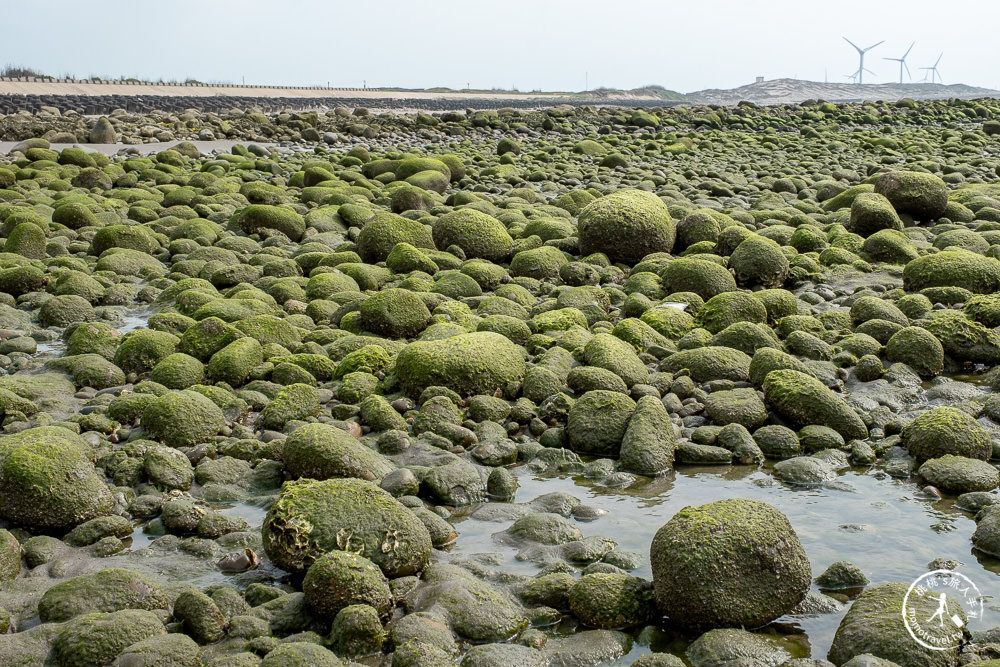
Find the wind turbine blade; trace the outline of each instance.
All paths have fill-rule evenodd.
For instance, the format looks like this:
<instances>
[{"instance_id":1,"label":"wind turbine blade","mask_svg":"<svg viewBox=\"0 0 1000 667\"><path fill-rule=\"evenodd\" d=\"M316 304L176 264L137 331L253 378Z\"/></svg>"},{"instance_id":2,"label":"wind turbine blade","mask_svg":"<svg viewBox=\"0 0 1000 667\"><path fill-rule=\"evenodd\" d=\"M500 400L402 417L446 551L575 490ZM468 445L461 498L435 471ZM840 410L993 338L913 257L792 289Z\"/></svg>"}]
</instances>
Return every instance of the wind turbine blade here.
<instances>
[{"instance_id":1,"label":"wind turbine blade","mask_svg":"<svg viewBox=\"0 0 1000 667\"><path fill-rule=\"evenodd\" d=\"M862 51L858 46L845 37L842 38L853 47L860 52Z\"/></svg>"},{"instance_id":2,"label":"wind turbine blade","mask_svg":"<svg viewBox=\"0 0 1000 667\"><path fill-rule=\"evenodd\" d=\"M883 40L879 42L870 46L863 50L867 51L872 49L883 43L884 43L885 40Z\"/></svg>"},{"instance_id":3,"label":"wind turbine blade","mask_svg":"<svg viewBox=\"0 0 1000 667\"><path fill-rule=\"evenodd\" d=\"M906 71L908 77L912 80L912 75L908 67L908 65L906 65L905 61L903 61L903 65Z\"/></svg>"},{"instance_id":4,"label":"wind turbine blade","mask_svg":"<svg viewBox=\"0 0 1000 667\"><path fill-rule=\"evenodd\" d=\"M874 72L867 68L864 68L864 71L874 76L875 74Z\"/></svg>"},{"instance_id":5,"label":"wind turbine blade","mask_svg":"<svg viewBox=\"0 0 1000 667\"><path fill-rule=\"evenodd\" d=\"M911 42L911 44L904 55L903 58L904 60L908 55L909 53L912 49L915 44L915 40L914 42Z\"/></svg>"},{"instance_id":6,"label":"wind turbine blade","mask_svg":"<svg viewBox=\"0 0 1000 667\"><path fill-rule=\"evenodd\" d=\"M897 58L895 58L883 57L884 60L889 60L894 61L901 62L901 59Z\"/></svg>"}]
</instances>

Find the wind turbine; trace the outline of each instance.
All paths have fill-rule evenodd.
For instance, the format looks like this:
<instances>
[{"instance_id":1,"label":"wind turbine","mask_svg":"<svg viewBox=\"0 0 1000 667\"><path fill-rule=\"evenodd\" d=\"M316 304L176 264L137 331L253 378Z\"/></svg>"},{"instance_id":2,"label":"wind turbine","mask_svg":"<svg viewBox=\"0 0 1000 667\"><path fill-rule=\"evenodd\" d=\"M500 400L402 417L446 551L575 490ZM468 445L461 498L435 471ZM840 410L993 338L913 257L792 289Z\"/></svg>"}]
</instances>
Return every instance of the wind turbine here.
<instances>
[{"instance_id":1,"label":"wind turbine","mask_svg":"<svg viewBox=\"0 0 1000 667\"><path fill-rule=\"evenodd\" d=\"M903 82L903 71L905 66L907 74L912 81L912 76L905 61L915 42L912 42L910 46L901 58L891 58L887 57L882 59L896 61L900 63L900 77L899 82L901 86Z\"/></svg>"},{"instance_id":2,"label":"wind turbine","mask_svg":"<svg viewBox=\"0 0 1000 667\"><path fill-rule=\"evenodd\" d=\"M864 57L866 52L883 43L883 40L864 49L863 50L845 37L842 38L848 42L851 46L857 50L859 54L859 67L856 73L857 75L857 83L859 84L863 83L863 74L866 70L871 74L875 74L864 67Z\"/></svg>"},{"instance_id":3,"label":"wind turbine","mask_svg":"<svg viewBox=\"0 0 1000 667\"><path fill-rule=\"evenodd\" d=\"M843 76L846 78L851 79L852 83L856 83L858 75L857 72L856 72L849 74Z\"/></svg>"},{"instance_id":4,"label":"wind turbine","mask_svg":"<svg viewBox=\"0 0 1000 667\"><path fill-rule=\"evenodd\" d=\"M937 70L937 66L939 63L943 55L943 51L933 66L929 67L922 67L921 69L928 71L932 79L931 83L936 83L935 79L940 79L943 84L943 78L941 78ZM924 79L926 82L926 74Z\"/></svg>"}]
</instances>

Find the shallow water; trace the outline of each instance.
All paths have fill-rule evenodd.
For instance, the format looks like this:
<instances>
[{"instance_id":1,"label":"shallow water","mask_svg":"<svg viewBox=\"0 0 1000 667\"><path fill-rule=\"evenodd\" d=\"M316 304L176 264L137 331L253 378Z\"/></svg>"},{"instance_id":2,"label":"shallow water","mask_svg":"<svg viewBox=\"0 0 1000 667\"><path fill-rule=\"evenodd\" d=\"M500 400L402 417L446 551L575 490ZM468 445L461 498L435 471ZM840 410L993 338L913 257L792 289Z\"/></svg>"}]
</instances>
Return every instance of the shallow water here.
<instances>
[{"instance_id":1,"label":"shallow water","mask_svg":"<svg viewBox=\"0 0 1000 667\"><path fill-rule=\"evenodd\" d=\"M923 495L915 483L893 479L875 469L850 469L839 476L835 487L813 488L791 487L775 480L767 470L746 466L682 467L657 479L641 478L629 488L608 488L580 476L535 476L525 469L517 470L520 486L514 502L527 502L540 495L558 491L570 493L589 505L609 511L594 521L579 523L585 536L608 536L618 541L619 549L643 554L643 564L632 574L651 579L648 555L649 545L656 530L681 508L725 498L744 497L768 502L786 515L796 531L811 562L814 578L837 560L850 560L862 569L874 585L889 582L910 582L928 570L928 563L935 558L949 558L964 563L960 570L974 581L986 598L985 619L969 622L973 632L1000 625L1000 602L993 597L1000 579L1000 560L972 551L971 536L976 526L970 515L952 507L952 501ZM488 522L469 518L455 521L460 537L448 553L452 557L495 552L503 557L499 570L534 575L540 567L515 559L518 549L500 544L490 536L508 527L511 522ZM808 647L813 658L825 658L844 612L781 620L780 635L792 634L793 643ZM682 650L689 639L663 637L653 643L656 650ZM613 664L628 664L651 649L637 642L632 652Z\"/></svg>"}]
</instances>

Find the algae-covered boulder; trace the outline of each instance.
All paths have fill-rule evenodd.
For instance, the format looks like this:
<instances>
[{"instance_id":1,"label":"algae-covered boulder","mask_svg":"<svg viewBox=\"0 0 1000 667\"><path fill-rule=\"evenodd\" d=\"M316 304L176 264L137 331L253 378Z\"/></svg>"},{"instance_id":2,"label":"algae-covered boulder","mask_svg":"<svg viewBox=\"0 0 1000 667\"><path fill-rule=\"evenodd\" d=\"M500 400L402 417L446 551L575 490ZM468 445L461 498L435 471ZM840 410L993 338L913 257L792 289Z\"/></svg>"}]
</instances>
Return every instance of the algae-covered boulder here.
<instances>
[{"instance_id":1,"label":"algae-covered boulder","mask_svg":"<svg viewBox=\"0 0 1000 667\"><path fill-rule=\"evenodd\" d=\"M636 407L629 419L620 447L620 463L623 470L641 475L655 475L668 469L673 465L674 451L677 443L675 431L666 409L661 401L652 396L642 396L636 403Z\"/></svg>"},{"instance_id":2,"label":"algae-covered boulder","mask_svg":"<svg viewBox=\"0 0 1000 667\"><path fill-rule=\"evenodd\" d=\"M648 382L648 370L639 358L632 346L624 341L610 334L601 333L594 336L584 347L584 356L587 362L591 366L608 370L622 379L628 387Z\"/></svg>"},{"instance_id":3,"label":"algae-covered boulder","mask_svg":"<svg viewBox=\"0 0 1000 667\"><path fill-rule=\"evenodd\" d=\"M904 268L903 275L904 290L917 291L931 287L958 287L966 289L975 294L990 294L1000 290L1000 261L970 252L953 250L948 250L923 256L908 262Z\"/></svg>"},{"instance_id":4,"label":"algae-covered boulder","mask_svg":"<svg viewBox=\"0 0 1000 667\"><path fill-rule=\"evenodd\" d=\"M220 408L208 398L197 392L190 390L170 392L156 398L142 412L142 426L152 436L171 446L187 446L199 443L216 434L225 424L225 418Z\"/></svg>"},{"instance_id":5,"label":"algae-covered boulder","mask_svg":"<svg viewBox=\"0 0 1000 667\"><path fill-rule=\"evenodd\" d=\"M928 221L935 220L944 214L948 204L948 193L946 185L939 177L929 173L905 171L892 171L881 175L875 183L875 193L885 196L898 213L907 213L919 220Z\"/></svg>"},{"instance_id":6,"label":"algae-covered boulder","mask_svg":"<svg viewBox=\"0 0 1000 667\"><path fill-rule=\"evenodd\" d=\"M655 195L646 191L628 189L618 191L596 200L580 211L578 218L578 232L581 254L586 255L599 252L604 253L612 262L636 263L648 254L671 251L676 237L676 226L670 215L666 205Z\"/></svg>"},{"instance_id":7,"label":"algae-covered boulder","mask_svg":"<svg viewBox=\"0 0 1000 667\"><path fill-rule=\"evenodd\" d=\"M175 600L173 606L173 617L182 624L185 632L200 644L209 644L220 640L225 636L228 625L228 621L214 601L206 594L195 589L186 589Z\"/></svg>"},{"instance_id":8,"label":"algae-covered boulder","mask_svg":"<svg viewBox=\"0 0 1000 667\"><path fill-rule=\"evenodd\" d=\"M886 344L885 349L886 358L892 362L905 363L923 378L930 378L942 371L944 364L944 349L940 341L931 333L921 327L905 327L891 336Z\"/></svg>"},{"instance_id":9,"label":"algae-covered boulder","mask_svg":"<svg viewBox=\"0 0 1000 667\"><path fill-rule=\"evenodd\" d=\"M279 644L269 651L259 663L253 661L258 660L254 655L252 664L262 667L298 667L307 665L311 667L342 667L345 663L340 660L336 654L317 643L310 641L290 641Z\"/></svg>"},{"instance_id":10,"label":"algae-covered boulder","mask_svg":"<svg viewBox=\"0 0 1000 667\"><path fill-rule=\"evenodd\" d=\"M139 666L144 667L200 667L202 663L202 651L196 642L185 634L172 633L164 635L156 635L135 643L125 648L120 655L117 664L121 667Z\"/></svg>"},{"instance_id":11,"label":"algae-covered boulder","mask_svg":"<svg viewBox=\"0 0 1000 667\"><path fill-rule=\"evenodd\" d=\"M392 338L409 338L417 335L426 327L431 318L431 314L423 300L414 292L408 290L391 288L382 290L366 298L361 304L360 310L362 323L367 330L380 335Z\"/></svg>"},{"instance_id":12,"label":"algae-covered boulder","mask_svg":"<svg viewBox=\"0 0 1000 667\"><path fill-rule=\"evenodd\" d=\"M207 317L192 325L182 334L177 346L178 351L191 356L203 362L207 362L216 353L240 337L240 331L231 325L216 317Z\"/></svg>"},{"instance_id":13,"label":"algae-covered boulder","mask_svg":"<svg viewBox=\"0 0 1000 667\"><path fill-rule=\"evenodd\" d=\"M169 599L164 588L152 579L133 571L119 568L112 568L77 576L57 584L46 591L39 602L38 609L42 622L61 622L85 613L117 611L130 608L152 610L169 608Z\"/></svg>"},{"instance_id":14,"label":"algae-covered boulder","mask_svg":"<svg viewBox=\"0 0 1000 667\"><path fill-rule=\"evenodd\" d=\"M216 381L223 381L234 387L242 385L249 375L252 369L263 362L263 346L253 337L244 337L233 341L223 348L212 355L207 366L209 376Z\"/></svg>"},{"instance_id":15,"label":"algae-covered boulder","mask_svg":"<svg viewBox=\"0 0 1000 667\"><path fill-rule=\"evenodd\" d=\"M242 209L238 215L238 224L243 231L248 234L254 234L266 229L279 231L293 241L298 241L305 231L305 222L303 217L290 208L261 204L252 204Z\"/></svg>"},{"instance_id":16,"label":"algae-covered boulder","mask_svg":"<svg viewBox=\"0 0 1000 667\"><path fill-rule=\"evenodd\" d=\"M52 656L59 667L89 667L111 663L130 645L157 635L165 634L166 630L157 615L149 611L136 609L127 609L115 612L86 614L68 621L52 642Z\"/></svg>"},{"instance_id":17,"label":"algae-covered boulder","mask_svg":"<svg viewBox=\"0 0 1000 667\"><path fill-rule=\"evenodd\" d=\"M688 369L692 379L696 382L724 379L735 381L746 381L749 377L751 357L741 351L729 347L708 346L687 350L682 350L673 354L665 359L662 364L664 370L674 373L682 369Z\"/></svg>"},{"instance_id":18,"label":"algae-covered boulder","mask_svg":"<svg viewBox=\"0 0 1000 667\"><path fill-rule=\"evenodd\" d=\"M615 391L595 390L586 393L572 404L568 416L566 431L571 449L580 453L617 458L631 417L636 407L636 402L626 395Z\"/></svg>"},{"instance_id":19,"label":"algae-covered boulder","mask_svg":"<svg viewBox=\"0 0 1000 667\"><path fill-rule=\"evenodd\" d=\"M349 551L364 556L379 566L388 578L413 574L423 569L431 553L431 538L424 524L411 511L373 483L358 479L348 478L318 481L305 479L285 484L279 497L267 514L262 529L263 544L268 557L278 566L291 572L305 572L323 553L334 550Z\"/></svg>"},{"instance_id":20,"label":"algae-covered boulder","mask_svg":"<svg viewBox=\"0 0 1000 667\"><path fill-rule=\"evenodd\" d=\"M625 574L593 573L584 576L574 583L569 592L568 598L570 609L585 625L596 628L625 628L647 623L654 615L655 605L652 587L648 581Z\"/></svg>"},{"instance_id":21,"label":"algae-covered boulder","mask_svg":"<svg viewBox=\"0 0 1000 667\"><path fill-rule=\"evenodd\" d=\"M126 373L144 374L149 372L162 360L175 351L179 341L178 337L166 332L142 329L129 332L122 337L114 356L113 362Z\"/></svg>"},{"instance_id":22,"label":"algae-covered boulder","mask_svg":"<svg viewBox=\"0 0 1000 667\"><path fill-rule=\"evenodd\" d=\"M464 396L480 394L493 394L497 389L506 390L508 385L517 384L523 380L525 372L524 350L502 335L491 332L475 332L432 341L419 341L408 344L397 356L395 367L396 373L405 391L412 396L417 396L426 388L432 386L446 386Z\"/></svg>"},{"instance_id":23,"label":"algae-covered boulder","mask_svg":"<svg viewBox=\"0 0 1000 667\"><path fill-rule=\"evenodd\" d=\"M443 614L451 627L460 637L477 642L506 640L514 636L529 625L519 605L504 591L478 579L466 570L450 564L436 563L427 567L422 577L423 583L407 596L406 605L408 610L418 612L436 609Z\"/></svg>"},{"instance_id":24,"label":"algae-covered boulder","mask_svg":"<svg viewBox=\"0 0 1000 667\"><path fill-rule=\"evenodd\" d=\"M693 667L719 667L731 665L786 665L791 656L780 644L778 638L749 632L743 629L729 628L718 628L704 633L687 648L685 654Z\"/></svg>"},{"instance_id":25,"label":"algae-covered boulder","mask_svg":"<svg viewBox=\"0 0 1000 667\"><path fill-rule=\"evenodd\" d=\"M950 310L933 310L925 315L919 322L920 326L934 336L942 345L944 352L956 359L995 364L1000 362L1000 334L978 322L970 319L962 311Z\"/></svg>"},{"instance_id":26,"label":"algae-covered boulder","mask_svg":"<svg viewBox=\"0 0 1000 667\"><path fill-rule=\"evenodd\" d=\"M766 401L776 410L794 423L803 426L810 424L820 424L834 429L846 439L865 439L869 435L863 421L844 401L817 379L798 371L783 369L771 371L764 380L763 387Z\"/></svg>"},{"instance_id":27,"label":"algae-covered boulder","mask_svg":"<svg viewBox=\"0 0 1000 667\"><path fill-rule=\"evenodd\" d=\"M495 262L501 262L508 257L513 247L513 240L505 227L500 221L485 213L471 208L465 208L442 215L434 224L432 231L433 240L438 249L444 250L453 245L461 248L467 259L480 258Z\"/></svg>"},{"instance_id":28,"label":"algae-covered boulder","mask_svg":"<svg viewBox=\"0 0 1000 667\"><path fill-rule=\"evenodd\" d=\"M357 241L357 252L365 262L374 263L387 260L397 244L404 243L417 248L434 249L434 241L431 228L421 223L398 215L382 212L377 215L362 228Z\"/></svg>"},{"instance_id":29,"label":"algae-covered boulder","mask_svg":"<svg viewBox=\"0 0 1000 667\"><path fill-rule=\"evenodd\" d=\"M990 436L984 427L966 412L954 407L945 406L928 410L906 425L901 434L903 444L918 463L950 454L986 461L992 454L992 446Z\"/></svg>"},{"instance_id":30,"label":"algae-covered boulder","mask_svg":"<svg viewBox=\"0 0 1000 667\"><path fill-rule=\"evenodd\" d=\"M777 242L761 235L752 235L740 243L729 258L729 267L735 274L735 278L740 285L747 287L755 285L766 287L780 287L788 276L790 268L789 263Z\"/></svg>"},{"instance_id":31,"label":"algae-covered boulder","mask_svg":"<svg viewBox=\"0 0 1000 667\"><path fill-rule=\"evenodd\" d=\"M866 589L854 602L841 621L827 657L837 665L842 665L855 656L866 654L902 665L919 665L927 667L944 667L956 664L958 641L962 639L963 631L952 629L958 635L953 644L940 632L935 620L931 637L945 637L941 650L928 648L915 641L907 628L903 615L904 603L909 587L908 583L887 583ZM940 602L938 593L929 589L922 595L912 593L906 601L912 608L906 611L921 619L930 619L937 610ZM964 626L965 616L962 603L950 594L945 600L950 613L959 614Z\"/></svg>"},{"instance_id":32,"label":"algae-covered boulder","mask_svg":"<svg viewBox=\"0 0 1000 667\"><path fill-rule=\"evenodd\" d=\"M279 390L271 402L267 404L261 412L261 424L267 429L281 430L289 422L293 420L305 419L314 415L320 410L320 396L316 387L301 382L297 382L286 386Z\"/></svg>"},{"instance_id":33,"label":"algae-covered boulder","mask_svg":"<svg viewBox=\"0 0 1000 667\"><path fill-rule=\"evenodd\" d=\"M170 389L185 389L195 384L201 383L204 375L204 365L197 359L184 353L173 353L162 360L154 367L150 374L150 379Z\"/></svg>"},{"instance_id":34,"label":"algae-covered boulder","mask_svg":"<svg viewBox=\"0 0 1000 667\"><path fill-rule=\"evenodd\" d=\"M351 605L366 604L376 609L380 616L384 616L391 610L393 599L386 577L376 565L366 558L355 553L334 550L321 555L309 568L301 584L306 603L314 612L324 617L332 619L343 609Z\"/></svg>"},{"instance_id":35,"label":"algae-covered boulder","mask_svg":"<svg viewBox=\"0 0 1000 667\"><path fill-rule=\"evenodd\" d=\"M902 230L903 226L901 220L888 199L881 194L872 192L870 193L860 193L851 204L849 224L847 226L848 231L866 238L882 230Z\"/></svg>"},{"instance_id":36,"label":"algae-covered boulder","mask_svg":"<svg viewBox=\"0 0 1000 667\"><path fill-rule=\"evenodd\" d=\"M757 628L788 612L805 597L811 582L810 564L794 530L784 515L766 503L740 498L722 500L699 506L684 507L659 529L652 540L650 555L656 599L659 608L677 625L694 629L725 627Z\"/></svg>"},{"instance_id":37,"label":"algae-covered boulder","mask_svg":"<svg viewBox=\"0 0 1000 667\"><path fill-rule=\"evenodd\" d=\"M947 454L939 458L930 459L920 466L918 473L930 484L948 493L959 494L977 491L990 491L996 488L1000 482L1000 472L988 462L961 456Z\"/></svg>"},{"instance_id":38,"label":"algae-covered boulder","mask_svg":"<svg viewBox=\"0 0 1000 667\"><path fill-rule=\"evenodd\" d=\"M735 322L767 323L767 311L763 304L750 293L740 292L724 292L708 299L696 318L699 325L715 335Z\"/></svg>"},{"instance_id":39,"label":"algae-covered boulder","mask_svg":"<svg viewBox=\"0 0 1000 667\"><path fill-rule=\"evenodd\" d=\"M37 530L66 531L83 522L111 512L112 496L92 463L92 450L85 440L63 428L46 426L26 430L0 438L0 517L14 524Z\"/></svg>"},{"instance_id":40,"label":"algae-covered boulder","mask_svg":"<svg viewBox=\"0 0 1000 667\"><path fill-rule=\"evenodd\" d=\"M660 273L663 290L668 293L691 292L706 300L725 292L732 292L737 290L737 284L732 274L724 267L714 262L696 257L682 257L669 262Z\"/></svg>"},{"instance_id":41,"label":"algae-covered boulder","mask_svg":"<svg viewBox=\"0 0 1000 667\"><path fill-rule=\"evenodd\" d=\"M394 468L393 464L377 452L361 443L358 439L341 429L331 425L315 423L303 426L297 429L285 440L282 451L282 458L288 473L294 477L305 477L319 480L337 477L352 477L373 481L379 480Z\"/></svg>"}]
</instances>

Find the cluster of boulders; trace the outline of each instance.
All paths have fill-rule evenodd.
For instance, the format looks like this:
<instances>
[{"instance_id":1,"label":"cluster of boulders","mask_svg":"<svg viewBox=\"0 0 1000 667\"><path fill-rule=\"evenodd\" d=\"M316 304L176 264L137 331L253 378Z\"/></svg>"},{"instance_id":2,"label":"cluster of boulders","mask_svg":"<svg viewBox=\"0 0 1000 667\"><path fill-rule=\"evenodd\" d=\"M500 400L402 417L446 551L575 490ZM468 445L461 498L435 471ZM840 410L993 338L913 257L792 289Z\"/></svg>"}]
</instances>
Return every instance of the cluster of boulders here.
<instances>
[{"instance_id":1,"label":"cluster of boulders","mask_svg":"<svg viewBox=\"0 0 1000 667\"><path fill-rule=\"evenodd\" d=\"M690 664L798 664L786 643L751 631L788 615L846 612L827 657L836 664L954 664L958 647L933 653L910 641L899 612L905 584L869 582L850 562L836 563L817 578L788 518L766 503L741 497L683 508L650 540L648 579L635 575L647 558L584 528L601 511L559 492L516 503L519 474L581 474L613 489L684 466L752 466L795 490L836 482L839 470L875 467L947 497L978 520L972 547L1000 555L994 425L1000 422L1000 402L951 375L978 371L982 385L998 386L1000 264L1000 146L981 126L993 103L936 102L912 107L805 105L768 115L750 105L718 110L491 112L393 117L365 124L366 145L330 153L312 133L312 151L285 151L256 144L206 156L187 141L150 157L102 155L30 138L0 163L0 503L0 570L11 592L0 592L0 621L19 632L0 638L3 664L335 665L374 654L395 665L597 664L627 655L638 630L659 624L687 634ZM540 568L536 577L500 571L487 555L443 557L462 532L455 515L503 524L492 537ZM234 578L202 587L158 577L143 557L220 568ZM317 116L233 114L232 127L293 127L300 141L324 122ZM86 130L116 140L128 117L119 114ZM268 510L259 526L229 510L233 503L254 503ZM917 123L941 115L980 123L963 131ZM566 638L541 630L569 617L587 629ZM768 122L799 133L735 133ZM640 665L679 665L677 657L653 652ZM136 526L152 538L148 549L129 550ZM857 133L840 133L822 121L858 123ZM978 636L972 650L991 658L989 641ZM950 398L947 405L928 406L925 391ZM176 121L193 129L204 119L192 112ZM370 118L333 113L333 122ZM435 150L416 150L425 135Z\"/></svg>"}]
</instances>

